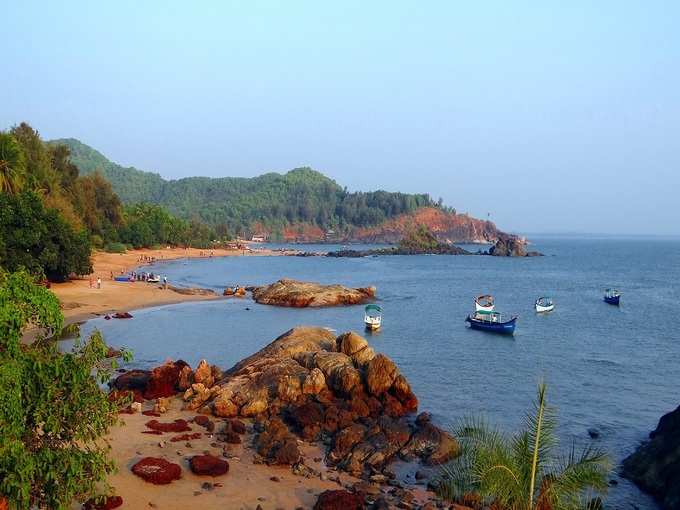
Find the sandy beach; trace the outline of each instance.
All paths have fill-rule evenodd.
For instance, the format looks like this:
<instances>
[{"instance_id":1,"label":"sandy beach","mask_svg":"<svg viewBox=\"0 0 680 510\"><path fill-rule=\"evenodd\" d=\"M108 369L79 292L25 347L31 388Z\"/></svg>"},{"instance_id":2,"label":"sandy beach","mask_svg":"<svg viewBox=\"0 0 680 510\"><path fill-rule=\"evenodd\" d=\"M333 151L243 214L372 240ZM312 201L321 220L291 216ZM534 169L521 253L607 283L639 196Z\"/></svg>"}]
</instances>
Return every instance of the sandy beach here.
<instances>
[{"instance_id":1,"label":"sandy beach","mask_svg":"<svg viewBox=\"0 0 680 510\"><path fill-rule=\"evenodd\" d=\"M60 300L66 324L83 321L100 315L186 301L195 301L217 299L221 296L192 295L180 294L169 289L163 289L162 285L143 282L115 282L110 275L118 276L143 267L151 261L159 262L187 258L200 258L234 256L262 256L285 255L285 252L262 249L224 249L204 250L193 248L166 248L156 250L148 249L130 250L122 254L109 253L98 251L92 254L93 271L92 276L63 283L52 284L51 289ZM101 288L97 288L97 278L101 278Z\"/></svg>"},{"instance_id":2,"label":"sandy beach","mask_svg":"<svg viewBox=\"0 0 680 510\"><path fill-rule=\"evenodd\" d=\"M154 419L164 422L171 422L179 418L189 420L196 416L196 412L180 410L184 403L178 397L172 401L172 408L158 419L140 414L120 414L123 424L114 428L108 438L112 447L112 455L119 471L109 478L109 482L114 488L114 494L122 496L125 509L145 509L152 508L165 509L186 508L197 504L203 509L233 509L255 510L259 504L264 509L279 509L312 508L319 494L325 490L336 489L347 483L355 483L359 481L347 474L328 469L320 459L323 455L320 448L308 445L303 446L308 466L324 474L324 480L294 475L289 466L271 466L253 463L253 450L243 446L252 440L251 431L243 437L244 444L230 444L217 441L215 436L196 424L191 423L192 433L199 432L202 437L188 441L171 442L171 438L181 435L176 433L166 433L162 435L142 434L147 428L144 424ZM163 458L182 467L182 478L165 486L156 486L144 481L133 474L130 468L142 458L146 456ZM208 453L227 460L229 464L228 474L217 477L193 475L189 466L189 460L192 456ZM217 430L221 430L221 419L210 417L217 424ZM144 409L152 409L152 402L147 402Z\"/></svg>"}]
</instances>

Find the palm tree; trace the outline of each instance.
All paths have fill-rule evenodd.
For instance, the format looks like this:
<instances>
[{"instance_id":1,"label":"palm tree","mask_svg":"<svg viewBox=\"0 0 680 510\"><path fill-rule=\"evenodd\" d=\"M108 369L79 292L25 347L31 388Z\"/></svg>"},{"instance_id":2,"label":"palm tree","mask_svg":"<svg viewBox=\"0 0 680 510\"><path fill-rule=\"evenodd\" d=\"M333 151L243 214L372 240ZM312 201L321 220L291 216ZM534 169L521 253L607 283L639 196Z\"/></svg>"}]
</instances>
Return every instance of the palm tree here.
<instances>
[{"instance_id":1,"label":"palm tree","mask_svg":"<svg viewBox=\"0 0 680 510\"><path fill-rule=\"evenodd\" d=\"M446 499L460 501L475 501L483 505L510 510L571 510L587 508L596 493L605 493L610 465L607 455L602 451L588 446L578 453L573 445L567 456L559 456L555 433L556 417L554 410L546 404L546 385L542 383L538 388L538 393L534 411L527 414L523 430L512 436L508 436L480 419L466 419L456 433L461 442L462 454L443 469L439 482L439 494Z\"/></svg>"},{"instance_id":2,"label":"palm tree","mask_svg":"<svg viewBox=\"0 0 680 510\"><path fill-rule=\"evenodd\" d=\"M0 192L5 192L15 194L22 188L23 184L25 169L25 159L23 151L21 147L14 137L14 136L8 133L0 132Z\"/></svg>"}]
</instances>

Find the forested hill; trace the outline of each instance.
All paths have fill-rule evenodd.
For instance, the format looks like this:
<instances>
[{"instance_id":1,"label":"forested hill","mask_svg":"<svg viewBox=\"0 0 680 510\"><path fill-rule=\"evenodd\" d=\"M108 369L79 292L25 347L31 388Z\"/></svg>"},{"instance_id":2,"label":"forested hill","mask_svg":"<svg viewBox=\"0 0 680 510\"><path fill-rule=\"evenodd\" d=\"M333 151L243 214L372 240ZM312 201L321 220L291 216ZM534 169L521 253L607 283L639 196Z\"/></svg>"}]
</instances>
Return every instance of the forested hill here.
<instances>
[{"instance_id":1,"label":"forested hill","mask_svg":"<svg viewBox=\"0 0 680 510\"><path fill-rule=\"evenodd\" d=\"M249 235L263 233L274 239L322 240L328 231L332 231L337 239L350 240L358 230L382 225L389 220L411 214L424 207L438 207L427 194L409 194L381 191L350 193L324 175L309 168L298 168L284 174L270 173L251 178L226 177L222 178L194 177L166 181L160 175L116 164L94 149L75 139L59 139L49 143L68 145L71 160L84 175L98 170L111 182L113 189L124 203L150 202L165 206L173 213L185 218L198 218L214 226L222 225L233 234ZM466 233L448 233L455 240L468 240ZM490 223L488 240L493 240L497 232L494 225ZM451 211L442 211L448 215L463 218Z\"/></svg>"}]
</instances>

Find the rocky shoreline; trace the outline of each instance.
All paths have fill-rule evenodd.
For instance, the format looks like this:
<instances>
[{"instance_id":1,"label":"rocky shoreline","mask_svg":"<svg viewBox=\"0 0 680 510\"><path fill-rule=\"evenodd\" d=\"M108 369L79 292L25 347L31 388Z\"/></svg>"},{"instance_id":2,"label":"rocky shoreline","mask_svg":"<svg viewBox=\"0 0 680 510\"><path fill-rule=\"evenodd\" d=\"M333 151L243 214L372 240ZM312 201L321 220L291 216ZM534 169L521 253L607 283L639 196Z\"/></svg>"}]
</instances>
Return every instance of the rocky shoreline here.
<instances>
[{"instance_id":1,"label":"rocky shoreline","mask_svg":"<svg viewBox=\"0 0 680 510\"><path fill-rule=\"evenodd\" d=\"M336 336L321 327L298 327L287 332L267 346L225 372L203 360L194 370L182 361L168 362L152 371L134 370L119 375L111 384L113 399L129 393L136 401L124 412L133 413L154 404L146 413L150 418L146 425L148 435L175 434L167 440L182 443L201 436L201 428L215 439L215 445L224 444L221 456L219 450L188 458L188 465L193 474L205 472L214 477L229 476L229 445L238 444L251 451L252 464L287 467L293 475L309 479L328 479L330 473L345 473L351 482L319 494L315 508L434 508L442 503L431 491L417 501L412 488L398 480L392 465L397 460L428 466L439 466L458 454L459 448L455 438L432 423L429 413L416 415L418 400L406 379L388 357L375 353L364 338L352 332ZM151 472L149 483L171 483L181 475L179 465L167 466L161 457L139 458L130 469L140 476ZM164 414L180 397L184 411L198 414L190 420L161 421ZM305 454L312 447L318 448L322 455L311 460ZM427 483L421 473L419 485Z\"/></svg>"},{"instance_id":2,"label":"rocky shoreline","mask_svg":"<svg viewBox=\"0 0 680 510\"><path fill-rule=\"evenodd\" d=\"M270 285L250 288L255 302L262 304L299 308L362 304L375 298L376 291L375 287L351 288L340 285L323 285L318 283L301 281L289 279L282 279Z\"/></svg>"}]
</instances>

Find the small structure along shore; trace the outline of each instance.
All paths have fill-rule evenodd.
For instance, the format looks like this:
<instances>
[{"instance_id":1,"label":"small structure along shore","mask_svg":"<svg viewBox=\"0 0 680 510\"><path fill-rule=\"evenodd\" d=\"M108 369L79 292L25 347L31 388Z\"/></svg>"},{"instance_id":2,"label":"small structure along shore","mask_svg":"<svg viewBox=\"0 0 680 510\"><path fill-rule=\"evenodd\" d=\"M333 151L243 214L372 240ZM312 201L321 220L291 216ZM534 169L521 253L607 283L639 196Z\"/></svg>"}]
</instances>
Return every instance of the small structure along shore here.
<instances>
[{"instance_id":1,"label":"small structure along shore","mask_svg":"<svg viewBox=\"0 0 680 510\"><path fill-rule=\"evenodd\" d=\"M388 357L374 352L365 339L352 332L336 337L324 328L298 327L286 333L264 348L224 372L202 360L193 371L185 362L169 362L151 371L135 370L121 374L112 384L115 396L130 392L136 401L122 416L127 426L114 429L111 435L112 452L120 471L109 479L116 494L142 508L191 503L193 496L200 496L201 508L309 508L328 509L331 501L354 502L352 508L435 508L437 496L425 488L428 466L437 466L456 456L460 449L455 439L432 423L428 412L413 418L419 403L405 377ZM144 466L167 467L168 477L156 477L157 482L144 480ZM413 471L408 479L399 479L391 464L396 460L408 462ZM156 488L152 483L172 483L172 490Z\"/></svg>"}]
</instances>

